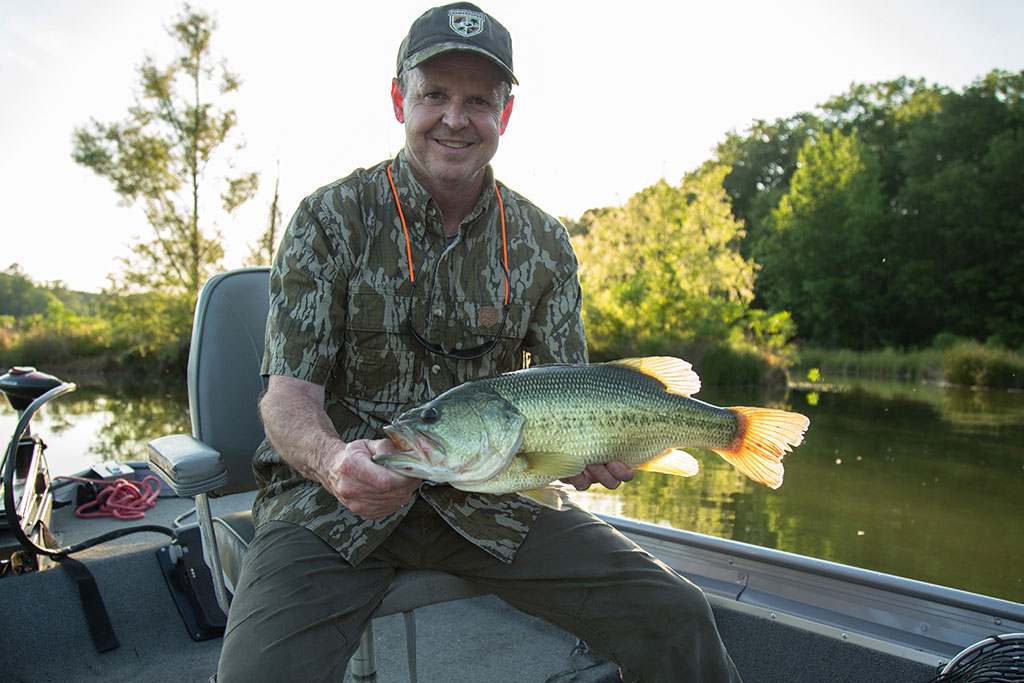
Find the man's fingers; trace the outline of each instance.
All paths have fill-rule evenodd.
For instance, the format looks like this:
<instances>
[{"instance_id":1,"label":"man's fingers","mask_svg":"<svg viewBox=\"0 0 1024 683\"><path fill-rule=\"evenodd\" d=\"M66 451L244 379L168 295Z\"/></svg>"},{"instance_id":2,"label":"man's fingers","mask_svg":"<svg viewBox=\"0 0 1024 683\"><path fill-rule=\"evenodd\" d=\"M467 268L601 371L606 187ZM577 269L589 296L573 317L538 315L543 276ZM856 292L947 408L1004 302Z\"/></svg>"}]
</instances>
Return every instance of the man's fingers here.
<instances>
[{"instance_id":1,"label":"man's fingers","mask_svg":"<svg viewBox=\"0 0 1024 683\"><path fill-rule=\"evenodd\" d=\"M634 477L635 472L633 468L630 467L621 461L616 460L606 464L606 466L608 473L620 482L626 482L631 481Z\"/></svg>"},{"instance_id":2,"label":"man's fingers","mask_svg":"<svg viewBox=\"0 0 1024 683\"><path fill-rule=\"evenodd\" d=\"M615 489L623 482L633 480L634 470L620 461L612 461L606 464L591 465L579 474L571 477L560 480L573 486L580 491L586 490L594 483L599 483L609 489Z\"/></svg>"}]
</instances>

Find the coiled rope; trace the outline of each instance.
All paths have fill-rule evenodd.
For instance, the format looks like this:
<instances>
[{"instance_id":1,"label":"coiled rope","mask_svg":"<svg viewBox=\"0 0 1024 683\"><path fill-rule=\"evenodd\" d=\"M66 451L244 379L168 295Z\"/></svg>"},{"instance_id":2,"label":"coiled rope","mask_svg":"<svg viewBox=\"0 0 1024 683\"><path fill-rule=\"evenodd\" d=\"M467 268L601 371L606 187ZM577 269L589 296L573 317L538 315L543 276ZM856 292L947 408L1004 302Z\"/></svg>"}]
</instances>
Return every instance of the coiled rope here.
<instances>
[{"instance_id":1,"label":"coiled rope","mask_svg":"<svg viewBox=\"0 0 1024 683\"><path fill-rule=\"evenodd\" d=\"M80 518L112 517L125 521L145 518L145 511L155 506L162 484L154 475L148 475L141 482L131 481L121 478L114 480L100 480L81 477L65 476L57 477L57 479L79 482L99 487L96 498L77 507L75 513Z\"/></svg>"}]
</instances>

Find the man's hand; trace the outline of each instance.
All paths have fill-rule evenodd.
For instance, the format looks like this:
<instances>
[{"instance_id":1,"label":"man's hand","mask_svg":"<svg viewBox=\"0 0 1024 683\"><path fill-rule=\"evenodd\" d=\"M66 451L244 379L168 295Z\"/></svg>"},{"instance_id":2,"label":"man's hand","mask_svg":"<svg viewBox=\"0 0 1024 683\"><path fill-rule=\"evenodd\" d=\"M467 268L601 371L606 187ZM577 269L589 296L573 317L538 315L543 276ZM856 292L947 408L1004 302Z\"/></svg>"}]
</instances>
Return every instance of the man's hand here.
<instances>
[{"instance_id":1,"label":"man's hand","mask_svg":"<svg viewBox=\"0 0 1024 683\"><path fill-rule=\"evenodd\" d=\"M372 520L382 518L395 512L405 506L422 480L404 476L374 463L371 458L376 453L394 452L396 448L389 439L376 440L359 440L347 443L332 459L324 462L324 470L319 478L325 489L352 511L363 518Z\"/></svg>"},{"instance_id":2,"label":"man's hand","mask_svg":"<svg viewBox=\"0 0 1024 683\"><path fill-rule=\"evenodd\" d=\"M588 466L582 473L569 478L560 479L564 482L573 486L580 491L586 490L594 483L600 483L608 489L615 489L623 482L628 482L634 478L634 470L621 461L616 460L608 463Z\"/></svg>"},{"instance_id":3,"label":"man's hand","mask_svg":"<svg viewBox=\"0 0 1024 683\"><path fill-rule=\"evenodd\" d=\"M321 483L325 489L355 513L367 519L379 519L399 510L407 503L421 480L404 476L373 463L371 456L377 453L397 450L390 440L357 440L346 444L340 439L324 409L324 390L322 386L287 376L271 375L267 391L260 403L260 412L266 434L282 458L307 478Z\"/></svg>"}]
</instances>

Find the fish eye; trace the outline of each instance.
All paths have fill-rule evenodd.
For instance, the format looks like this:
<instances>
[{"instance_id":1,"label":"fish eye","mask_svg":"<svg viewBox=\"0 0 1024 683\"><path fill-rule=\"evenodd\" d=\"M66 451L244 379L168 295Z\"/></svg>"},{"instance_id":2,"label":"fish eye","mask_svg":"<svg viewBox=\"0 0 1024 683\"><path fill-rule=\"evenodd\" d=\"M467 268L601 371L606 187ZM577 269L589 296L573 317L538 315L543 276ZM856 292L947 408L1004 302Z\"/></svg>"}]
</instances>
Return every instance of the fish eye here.
<instances>
[{"instance_id":1,"label":"fish eye","mask_svg":"<svg viewBox=\"0 0 1024 683\"><path fill-rule=\"evenodd\" d=\"M422 412L420 417L424 422L429 423L433 423L437 421L440 417L440 412L436 408L432 407L428 407Z\"/></svg>"}]
</instances>

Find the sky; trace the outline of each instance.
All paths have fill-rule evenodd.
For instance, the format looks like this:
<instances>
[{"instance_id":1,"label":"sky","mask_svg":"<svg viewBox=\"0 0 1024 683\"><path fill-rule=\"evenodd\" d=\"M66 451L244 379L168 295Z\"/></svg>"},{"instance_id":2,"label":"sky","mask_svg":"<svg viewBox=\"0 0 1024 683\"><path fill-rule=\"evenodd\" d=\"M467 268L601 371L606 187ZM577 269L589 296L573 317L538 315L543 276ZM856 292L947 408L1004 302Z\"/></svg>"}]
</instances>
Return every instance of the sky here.
<instances>
[{"instance_id":1,"label":"sky","mask_svg":"<svg viewBox=\"0 0 1024 683\"><path fill-rule=\"evenodd\" d=\"M995 68L1024 71L1024 0L740 0L607 3L552 0L480 0L478 4L511 32L518 85L513 115L493 163L497 177L553 215L577 218L588 208L621 205L634 193L664 178L673 184L710 157L728 131L744 132L754 120L772 120L813 109L856 83L872 83L906 76L959 90ZM100 291L134 240L151 236L140 207L122 206L110 183L71 159L73 130L92 121L123 121L139 87L138 67L148 55L162 68L174 57L176 42L166 33L183 6L179 0L0 0L0 271L15 263L36 282L62 281L75 290ZM398 46L413 21L431 5L424 2L196 0L191 5L215 17L212 52L243 78L242 88L220 104L236 109L241 150L231 153L239 170L260 172L261 192L232 216L217 216L227 247L224 268L238 267L266 226L276 179L285 221L303 197L322 185L395 155L403 145L403 129L393 118L389 96Z\"/></svg>"}]
</instances>

